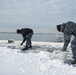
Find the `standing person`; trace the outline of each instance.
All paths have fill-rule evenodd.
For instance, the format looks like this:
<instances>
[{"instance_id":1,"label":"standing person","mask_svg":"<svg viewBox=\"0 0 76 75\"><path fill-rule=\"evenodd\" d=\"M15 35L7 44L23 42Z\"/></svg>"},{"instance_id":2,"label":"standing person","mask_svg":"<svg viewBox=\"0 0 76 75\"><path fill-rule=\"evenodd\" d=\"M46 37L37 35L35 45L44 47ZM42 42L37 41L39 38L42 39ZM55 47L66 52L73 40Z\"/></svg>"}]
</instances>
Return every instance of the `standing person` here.
<instances>
[{"instance_id":1,"label":"standing person","mask_svg":"<svg viewBox=\"0 0 76 75\"><path fill-rule=\"evenodd\" d=\"M29 28L24 28L20 29L17 29L17 33L20 34L22 34L23 38L23 40L21 44L22 46L25 41L26 41L26 45L25 48L22 49L22 51L24 51L30 48L32 48L31 39L33 34L33 30Z\"/></svg>"},{"instance_id":2,"label":"standing person","mask_svg":"<svg viewBox=\"0 0 76 75\"><path fill-rule=\"evenodd\" d=\"M62 50L62 51L66 51L66 50L71 38L71 35L75 36L74 37L74 38L71 43L71 47L73 55L74 61L70 63L72 64L76 64L76 23L75 23L71 21L68 22L62 24L58 25L57 24L57 29L58 31L63 33L64 37L64 44Z\"/></svg>"}]
</instances>

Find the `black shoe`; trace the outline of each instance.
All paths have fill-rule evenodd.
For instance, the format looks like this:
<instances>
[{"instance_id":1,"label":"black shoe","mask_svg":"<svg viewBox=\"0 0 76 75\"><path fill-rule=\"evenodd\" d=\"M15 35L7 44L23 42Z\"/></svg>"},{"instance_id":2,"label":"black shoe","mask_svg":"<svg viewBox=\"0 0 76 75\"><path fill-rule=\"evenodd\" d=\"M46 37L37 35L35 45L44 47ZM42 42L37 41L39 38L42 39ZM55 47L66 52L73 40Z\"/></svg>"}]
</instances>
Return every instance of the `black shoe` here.
<instances>
[{"instance_id":1,"label":"black shoe","mask_svg":"<svg viewBox=\"0 0 76 75\"><path fill-rule=\"evenodd\" d=\"M21 50L24 51L28 50L28 48L26 47Z\"/></svg>"},{"instance_id":2,"label":"black shoe","mask_svg":"<svg viewBox=\"0 0 76 75\"><path fill-rule=\"evenodd\" d=\"M32 46L30 44L29 48L32 49Z\"/></svg>"},{"instance_id":3,"label":"black shoe","mask_svg":"<svg viewBox=\"0 0 76 75\"><path fill-rule=\"evenodd\" d=\"M72 62L70 63L72 64L76 64L76 59Z\"/></svg>"}]
</instances>

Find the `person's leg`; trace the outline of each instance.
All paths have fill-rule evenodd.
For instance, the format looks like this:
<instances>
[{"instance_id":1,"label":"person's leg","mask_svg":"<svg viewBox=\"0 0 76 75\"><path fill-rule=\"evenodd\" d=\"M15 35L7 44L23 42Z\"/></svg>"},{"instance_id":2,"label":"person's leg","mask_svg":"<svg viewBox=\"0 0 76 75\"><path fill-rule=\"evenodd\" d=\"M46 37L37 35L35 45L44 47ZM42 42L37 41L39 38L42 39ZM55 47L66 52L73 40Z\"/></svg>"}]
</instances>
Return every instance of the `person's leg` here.
<instances>
[{"instance_id":1,"label":"person's leg","mask_svg":"<svg viewBox=\"0 0 76 75\"><path fill-rule=\"evenodd\" d=\"M22 49L22 51L28 50L28 48L32 48L31 41L31 40L33 33L29 33L26 38L26 44L25 48Z\"/></svg>"},{"instance_id":2,"label":"person's leg","mask_svg":"<svg viewBox=\"0 0 76 75\"><path fill-rule=\"evenodd\" d=\"M31 43L32 45L31 40L33 33L29 33L26 38L27 38L26 41L26 47L31 48L32 48L32 47Z\"/></svg>"},{"instance_id":3,"label":"person's leg","mask_svg":"<svg viewBox=\"0 0 76 75\"><path fill-rule=\"evenodd\" d=\"M72 63L72 64L76 64L76 37L72 40L71 45L73 56L74 60L75 59Z\"/></svg>"}]
</instances>

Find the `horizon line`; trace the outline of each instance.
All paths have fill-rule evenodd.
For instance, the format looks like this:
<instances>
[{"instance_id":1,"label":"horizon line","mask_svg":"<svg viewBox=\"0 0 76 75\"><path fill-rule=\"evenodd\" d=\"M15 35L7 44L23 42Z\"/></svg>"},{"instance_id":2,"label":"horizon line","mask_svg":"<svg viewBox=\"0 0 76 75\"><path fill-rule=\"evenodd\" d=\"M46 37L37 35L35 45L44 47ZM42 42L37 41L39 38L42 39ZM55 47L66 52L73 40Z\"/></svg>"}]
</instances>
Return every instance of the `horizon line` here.
<instances>
[{"instance_id":1,"label":"horizon line","mask_svg":"<svg viewBox=\"0 0 76 75\"><path fill-rule=\"evenodd\" d=\"M52 35L55 34L62 34L60 33L55 33L57 32L53 33L54 32L48 33L49 32L45 33L41 32L42 33L39 32L37 32L33 34L45 34L51 35L52 33ZM5 34L18 34L15 32L0 32L0 33Z\"/></svg>"}]
</instances>

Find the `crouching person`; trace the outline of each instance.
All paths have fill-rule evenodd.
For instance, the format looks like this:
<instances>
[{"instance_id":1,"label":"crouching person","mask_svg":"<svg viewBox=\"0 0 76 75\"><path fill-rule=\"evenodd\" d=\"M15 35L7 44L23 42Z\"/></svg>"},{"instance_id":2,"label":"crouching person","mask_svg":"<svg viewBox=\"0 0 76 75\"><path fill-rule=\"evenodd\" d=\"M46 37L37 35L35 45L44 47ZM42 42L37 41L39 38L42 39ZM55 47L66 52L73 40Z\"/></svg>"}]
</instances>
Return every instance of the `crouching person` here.
<instances>
[{"instance_id":1,"label":"crouching person","mask_svg":"<svg viewBox=\"0 0 76 75\"><path fill-rule=\"evenodd\" d=\"M26 41L26 45L25 48L22 49L22 51L29 50L27 49L32 48L32 46L31 39L33 34L33 30L29 28L24 28L20 29L17 29L17 32L18 34L22 34L23 38L23 40L21 44L22 46L25 41Z\"/></svg>"},{"instance_id":2,"label":"crouching person","mask_svg":"<svg viewBox=\"0 0 76 75\"><path fill-rule=\"evenodd\" d=\"M71 38L71 34L72 36L73 34L74 38L71 43L71 47L73 55L74 61L70 63L72 64L76 64L76 23L69 21L69 22L58 25L57 24L57 29L58 31L63 33L64 37L64 44L62 50L62 51L66 51L66 50Z\"/></svg>"}]
</instances>

